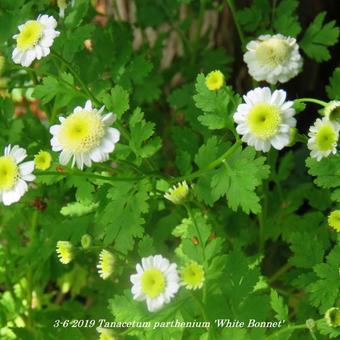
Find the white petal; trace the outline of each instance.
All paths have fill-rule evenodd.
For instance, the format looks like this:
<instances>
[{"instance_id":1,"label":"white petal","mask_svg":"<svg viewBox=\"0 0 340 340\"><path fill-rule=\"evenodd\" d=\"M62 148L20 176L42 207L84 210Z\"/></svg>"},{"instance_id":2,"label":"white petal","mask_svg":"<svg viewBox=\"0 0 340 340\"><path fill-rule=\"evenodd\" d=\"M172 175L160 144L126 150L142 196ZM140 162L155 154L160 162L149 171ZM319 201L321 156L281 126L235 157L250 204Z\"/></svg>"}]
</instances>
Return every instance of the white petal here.
<instances>
[{"instance_id":1,"label":"white petal","mask_svg":"<svg viewBox=\"0 0 340 340\"><path fill-rule=\"evenodd\" d=\"M105 125L109 126L113 124L112 123L116 120L116 116L114 114L110 112L103 116L102 121L103 121Z\"/></svg>"},{"instance_id":2,"label":"white petal","mask_svg":"<svg viewBox=\"0 0 340 340\"><path fill-rule=\"evenodd\" d=\"M19 165L20 175L23 176L28 175L32 173L34 169L34 162L32 161L27 161L29 162L25 162Z\"/></svg>"},{"instance_id":3,"label":"white petal","mask_svg":"<svg viewBox=\"0 0 340 340\"><path fill-rule=\"evenodd\" d=\"M64 150L60 153L59 158L59 160L62 165L66 165L68 163L72 156L72 153Z\"/></svg>"}]
</instances>

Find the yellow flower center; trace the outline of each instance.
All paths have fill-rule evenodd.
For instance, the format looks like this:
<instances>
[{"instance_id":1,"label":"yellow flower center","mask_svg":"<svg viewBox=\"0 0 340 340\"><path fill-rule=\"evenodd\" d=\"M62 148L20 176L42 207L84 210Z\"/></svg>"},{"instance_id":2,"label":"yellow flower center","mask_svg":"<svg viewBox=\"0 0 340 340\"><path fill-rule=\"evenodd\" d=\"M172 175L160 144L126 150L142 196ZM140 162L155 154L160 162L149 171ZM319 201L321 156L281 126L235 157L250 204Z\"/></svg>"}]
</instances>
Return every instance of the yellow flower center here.
<instances>
[{"instance_id":1,"label":"yellow flower center","mask_svg":"<svg viewBox=\"0 0 340 340\"><path fill-rule=\"evenodd\" d=\"M19 171L18 167L13 157L9 156L4 156L0 157L0 190L8 190L14 187L18 179Z\"/></svg>"},{"instance_id":2,"label":"yellow flower center","mask_svg":"<svg viewBox=\"0 0 340 340\"><path fill-rule=\"evenodd\" d=\"M26 50L31 48L34 47L42 36L43 32L43 28L41 24L37 21L28 21L24 26L17 38L17 47L22 50Z\"/></svg>"},{"instance_id":3,"label":"yellow flower center","mask_svg":"<svg viewBox=\"0 0 340 340\"><path fill-rule=\"evenodd\" d=\"M72 261L73 257L73 253L72 248L73 248L71 243L67 241L58 241L57 244L57 252L59 256L60 262L64 264L67 264Z\"/></svg>"},{"instance_id":4,"label":"yellow flower center","mask_svg":"<svg viewBox=\"0 0 340 340\"><path fill-rule=\"evenodd\" d=\"M219 71L213 71L209 73L206 78L206 85L209 90L214 91L220 89L223 85L224 81L224 77L222 73Z\"/></svg>"},{"instance_id":5,"label":"yellow flower center","mask_svg":"<svg viewBox=\"0 0 340 340\"><path fill-rule=\"evenodd\" d=\"M337 139L337 137L336 133L334 129L330 124L326 124L326 125L321 126L319 130L316 134L316 143L319 150L324 151L330 150L333 149L334 143L336 143Z\"/></svg>"},{"instance_id":6,"label":"yellow flower center","mask_svg":"<svg viewBox=\"0 0 340 340\"><path fill-rule=\"evenodd\" d=\"M58 137L59 141L64 149L73 153L81 153L86 152L90 150L99 145L105 133L104 124L101 119L100 114L93 111L82 111L72 114L62 122L60 130Z\"/></svg>"},{"instance_id":7,"label":"yellow flower center","mask_svg":"<svg viewBox=\"0 0 340 340\"><path fill-rule=\"evenodd\" d=\"M250 111L247 118L247 122L250 129L252 133L257 137L264 140L268 139L272 137L277 133L279 126L281 122L281 113L279 109L275 106L265 103L259 103L254 106Z\"/></svg>"},{"instance_id":8,"label":"yellow flower center","mask_svg":"<svg viewBox=\"0 0 340 340\"><path fill-rule=\"evenodd\" d=\"M328 220L328 224L332 227L339 232L340 232L340 210L335 210L329 215Z\"/></svg>"},{"instance_id":9,"label":"yellow flower center","mask_svg":"<svg viewBox=\"0 0 340 340\"><path fill-rule=\"evenodd\" d=\"M288 58L291 48L285 40L277 38L271 38L267 40L260 43L256 49L255 53L258 60L263 64L270 64L276 66L281 64Z\"/></svg>"},{"instance_id":10,"label":"yellow flower center","mask_svg":"<svg viewBox=\"0 0 340 340\"><path fill-rule=\"evenodd\" d=\"M141 284L142 290L144 294L151 298L155 298L156 297L164 291L165 287L165 279L164 275L160 270L153 268L145 270L141 277Z\"/></svg>"},{"instance_id":11,"label":"yellow flower center","mask_svg":"<svg viewBox=\"0 0 340 340\"><path fill-rule=\"evenodd\" d=\"M199 288L202 286L204 279L204 271L202 267L198 264L194 262L187 265L182 269L181 273L181 277L183 282L187 287L192 289Z\"/></svg>"},{"instance_id":12,"label":"yellow flower center","mask_svg":"<svg viewBox=\"0 0 340 340\"><path fill-rule=\"evenodd\" d=\"M41 151L35 156L34 161L36 169L41 170L46 170L50 167L52 159L51 155L47 152L45 151Z\"/></svg>"},{"instance_id":13,"label":"yellow flower center","mask_svg":"<svg viewBox=\"0 0 340 340\"><path fill-rule=\"evenodd\" d=\"M102 254L102 258L100 262L100 268L104 276L104 277L108 277L113 273L114 269L114 261L115 261L114 257L111 253L107 251L103 251Z\"/></svg>"}]
</instances>

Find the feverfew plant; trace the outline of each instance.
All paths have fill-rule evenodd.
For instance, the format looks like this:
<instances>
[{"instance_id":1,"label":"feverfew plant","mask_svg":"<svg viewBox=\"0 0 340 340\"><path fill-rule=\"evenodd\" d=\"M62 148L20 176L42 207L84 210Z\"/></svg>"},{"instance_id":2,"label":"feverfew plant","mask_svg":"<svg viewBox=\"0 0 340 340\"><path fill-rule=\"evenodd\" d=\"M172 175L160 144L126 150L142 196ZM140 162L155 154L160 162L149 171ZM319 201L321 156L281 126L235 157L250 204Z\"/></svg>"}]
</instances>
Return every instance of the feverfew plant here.
<instances>
[{"instance_id":1,"label":"feverfew plant","mask_svg":"<svg viewBox=\"0 0 340 340\"><path fill-rule=\"evenodd\" d=\"M340 339L340 171L339 137L340 121L340 69L337 61L339 29L334 19L337 9L334 2L286 0L221 1L201 0L67 1L1 0L0 9L0 150L0 339L231 339L235 340L304 339Z\"/></svg>"}]
</instances>

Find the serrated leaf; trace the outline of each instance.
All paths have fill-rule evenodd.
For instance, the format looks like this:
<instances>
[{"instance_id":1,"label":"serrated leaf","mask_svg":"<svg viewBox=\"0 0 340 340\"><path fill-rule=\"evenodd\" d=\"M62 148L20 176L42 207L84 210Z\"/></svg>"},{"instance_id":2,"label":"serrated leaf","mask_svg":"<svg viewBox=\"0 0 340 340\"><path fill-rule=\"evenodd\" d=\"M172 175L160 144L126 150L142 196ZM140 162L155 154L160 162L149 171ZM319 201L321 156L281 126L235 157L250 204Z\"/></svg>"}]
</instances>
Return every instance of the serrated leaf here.
<instances>
[{"instance_id":1,"label":"serrated leaf","mask_svg":"<svg viewBox=\"0 0 340 340\"><path fill-rule=\"evenodd\" d=\"M241 148L231 157L226 160L220 168L216 171L212 177L211 184L212 192L214 196L219 197L226 196L229 208L236 211L240 206L244 212L249 214L250 212L257 213L261 211L260 200L255 191L263 179L267 178L269 174L269 166L264 164L265 158L263 157L255 158L256 153L253 148L248 147L242 151Z\"/></svg>"},{"instance_id":2,"label":"serrated leaf","mask_svg":"<svg viewBox=\"0 0 340 340\"><path fill-rule=\"evenodd\" d=\"M326 12L323 12L318 15L308 27L300 44L301 47L308 56L318 62L326 61L330 59L329 47L335 45L338 40L339 32L339 27L336 26L336 22L334 20L324 24L324 21L326 16Z\"/></svg>"},{"instance_id":3,"label":"serrated leaf","mask_svg":"<svg viewBox=\"0 0 340 340\"><path fill-rule=\"evenodd\" d=\"M126 253L131 250L134 244L134 239L143 235L143 230L142 226L145 222L143 216L148 210L148 193L150 189L150 185L147 180L143 180L137 183L131 182L121 182L117 183L109 189L107 194L108 202L103 209L99 210L97 216L98 227L100 227L102 232L104 231L104 244L107 245L113 243L114 248L123 253ZM100 229L96 232L100 233Z\"/></svg>"},{"instance_id":4,"label":"serrated leaf","mask_svg":"<svg viewBox=\"0 0 340 340\"><path fill-rule=\"evenodd\" d=\"M121 119L122 115L129 109L129 93L122 88L121 86L117 85L111 90L110 94L105 94L102 99L107 109L111 111L116 115L118 119Z\"/></svg>"},{"instance_id":5,"label":"serrated leaf","mask_svg":"<svg viewBox=\"0 0 340 340\"><path fill-rule=\"evenodd\" d=\"M326 87L327 94L330 99L336 100L340 100L340 67L337 67L330 78L329 83Z\"/></svg>"}]
</instances>

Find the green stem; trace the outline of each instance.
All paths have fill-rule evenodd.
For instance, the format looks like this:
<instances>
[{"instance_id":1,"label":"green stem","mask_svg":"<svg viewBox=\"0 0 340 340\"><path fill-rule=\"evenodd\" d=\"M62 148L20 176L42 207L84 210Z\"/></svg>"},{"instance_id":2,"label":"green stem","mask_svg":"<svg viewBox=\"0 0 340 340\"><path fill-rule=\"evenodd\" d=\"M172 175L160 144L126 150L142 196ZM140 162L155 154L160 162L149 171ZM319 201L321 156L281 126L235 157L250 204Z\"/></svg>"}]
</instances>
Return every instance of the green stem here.
<instances>
[{"instance_id":1,"label":"green stem","mask_svg":"<svg viewBox=\"0 0 340 340\"><path fill-rule=\"evenodd\" d=\"M100 102L94 95L86 85L76 71L74 70L72 65L58 53L54 51L52 51L51 54L57 58L60 61L68 68L70 72L73 76L78 82L84 91L88 96L91 99L98 105L102 105Z\"/></svg>"},{"instance_id":2,"label":"green stem","mask_svg":"<svg viewBox=\"0 0 340 340\"><path fill-rule=\"evenodd\" d=\"M124 181L138 181L144 178L142 177L112 177L104 176L92 173L84 172L69 172L63 171L65 172L50 171L40 172L40 171L35 173L35 175L40 176L52 176L57 175L62 176L69 175L79 177L83 177L97 179L115 182Z\"/></svg>"},{"instance_id":3,"label":"green stem","mask_svg":"<svg viewBox=\"0 0 340 340\"><path fill-rule=\"evenodd\" d=\"M264 218L263 205L261 211L258 215L259 229L259 253L262 254L264 247Z\"/></svg>"},{"instance_id":4,"label":"green stem","mask_svg":"<svg viewBox=\"0 0 340 340\"><path fill-rule=\"evenodd\" d=\"M228 5L234 21L242 46L242 50L246 49L245 48L245 38L241 27L239 23L236 15L236 11L233 0L226 0L227 4Z\"/></svg>"},{"instance_id":5,"label":"green stem","mask_svg":"<svg viewBox=\"0 0 340 340\"><path fill-rule=\"evenodd\" d=\"M292 265L289 263L287 263L284 265L269 278L269 283L273 283L274 282L282 275L290 269L292 268Z\"/></svg>"},{"instance_id":6,"label":"green stem","mask_svg":"<svg viewBox=\"0 0 340 340\"><path fill-rule=\"evenodd\" d=\"M328 103L324 101L313 98L297 98L299 99L295 99L295 101L300 103L309 102L317 104L321 106L325 106L324 107L328 105Z\"/></svg>"},{"instance_id":7,"label":"green stem","mask_svg":"<svg viewBox=\"0 0 340 340\"><path fill-rule=\"evenodd\" d=\"M33 271L31 267L30 267L28 271L27 278L27 305L28 311L27 309L28 315L27 320L28 328L33 330L34 331L33 323L32 310L33 285ZM37 221L38 215L38 211L34 210L32 214L30 233L30 241L31 245L34 245L36 232Z\"/></svg>"},{"instance_id":8,"label":"green stem","mask_svg":"<svg viewBox=\"0 0 340 340\"><path fill-rule=\"evenodd\" d=\"M190 208L189 204L184 204L185 207L189 216L193 223L197 233L199 241L202 251L202 256L205 263L205 248L203 243L203 239L202 239L200 231L193 213L192 212L191 208Z\"/></svg>"},{"instance_id":9,"label":"green stem","mask_svg":"<svg viewBox=\"0 0 340 340\"><path fill-rule=\"evenodd\" d=\"M301 329L306 329L308 328L305 323L300 325L290 326L290 325L286 327L281 329L278 331L271 334L264 339L266 340L270 339L275 338L280 335L290 331L293 331Z\"/></svg>"},{"instance_id":10,"label":"green stem","mask_svg":"<svg viewBox=\"0 0 340 340\"><path fill-rule=\"evenodd\" d=\"M178 181L187 180L191 180L196 178L200 176L213 169L219 165L227 158L233 154L237 149L241 142L242 141L238 140L222 155L218 158L212 162L204 169L199 170L192 173L188 175L177 177L171 181L171 183L180 182Z\"/></svg>"}]
</instances>

